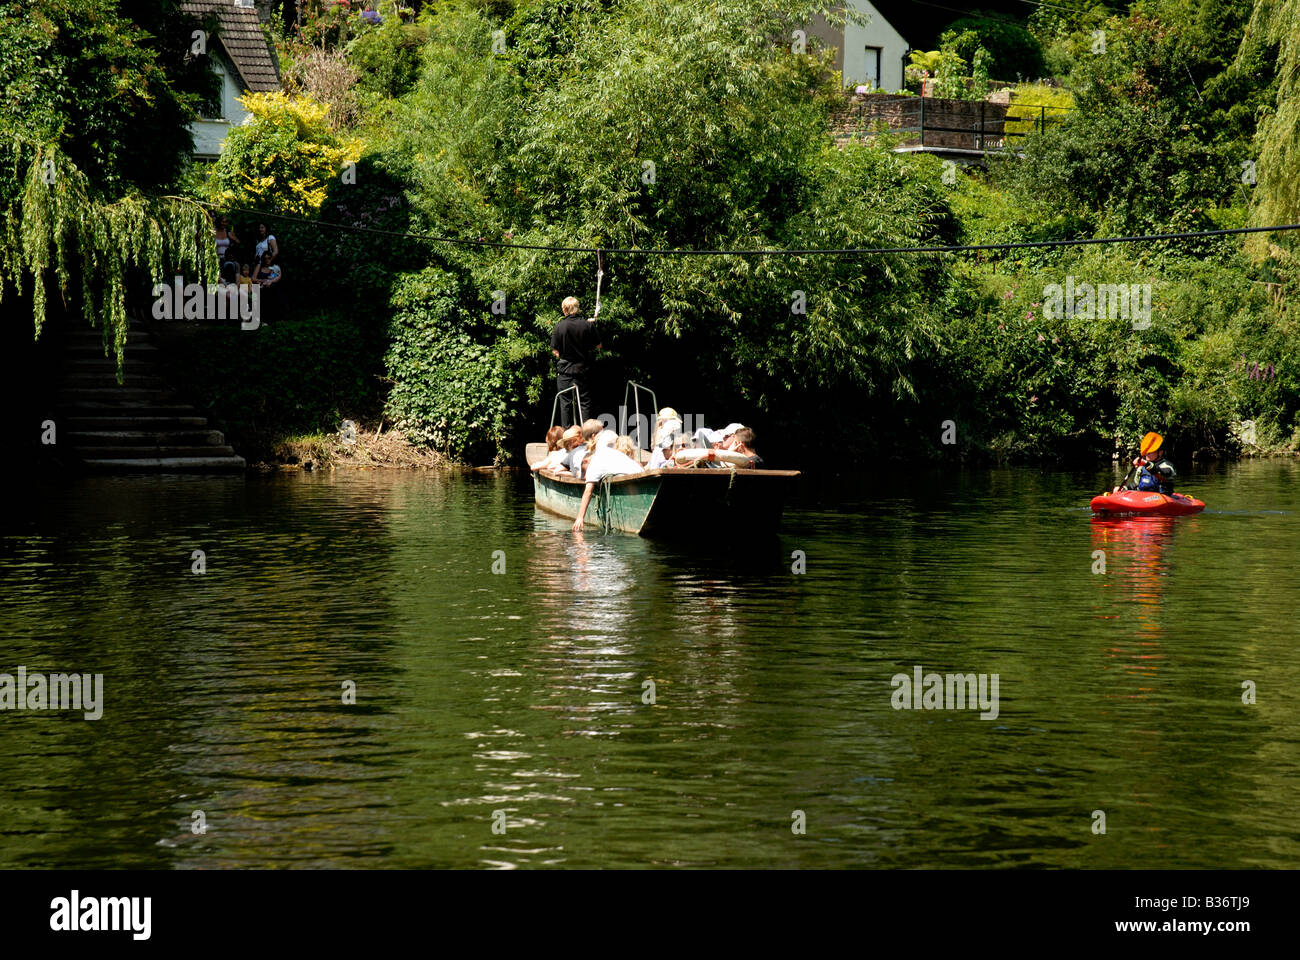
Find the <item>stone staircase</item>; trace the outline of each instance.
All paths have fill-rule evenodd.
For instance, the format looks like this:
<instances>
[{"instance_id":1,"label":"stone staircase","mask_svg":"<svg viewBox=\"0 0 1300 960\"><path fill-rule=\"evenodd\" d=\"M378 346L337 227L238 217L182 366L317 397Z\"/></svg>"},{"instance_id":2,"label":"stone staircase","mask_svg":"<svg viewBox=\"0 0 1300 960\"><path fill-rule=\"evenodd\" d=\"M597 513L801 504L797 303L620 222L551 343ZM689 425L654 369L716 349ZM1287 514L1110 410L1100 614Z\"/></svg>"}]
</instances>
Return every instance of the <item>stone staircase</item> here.
<instances>
[{"instance_id":1,"label":"stone staircase","mask_svg":"<svg viewBox=\"0 0 1300 960\"><path fill-rule=\"evenodd\" d=\"M105 356L101 331L87 327L67 330L64 334L62 377L57 392L57 447L89 470L125 472L222 471L244 470L247 463L227 444L222 433L210 427L207 417L181 399L159 373L159 351L146 327L133 321L129 328L124 356L124 383L116 383L116 359Z\"/></svg>"}]
</instances>

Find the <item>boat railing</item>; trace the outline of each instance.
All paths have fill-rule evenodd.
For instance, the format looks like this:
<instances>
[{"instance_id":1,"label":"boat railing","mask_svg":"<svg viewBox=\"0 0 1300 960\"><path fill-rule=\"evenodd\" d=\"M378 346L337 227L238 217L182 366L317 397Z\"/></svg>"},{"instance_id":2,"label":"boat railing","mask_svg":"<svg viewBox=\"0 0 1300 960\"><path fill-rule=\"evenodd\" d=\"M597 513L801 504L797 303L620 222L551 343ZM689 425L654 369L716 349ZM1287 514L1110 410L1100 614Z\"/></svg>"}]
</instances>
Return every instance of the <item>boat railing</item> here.
<instances>
[{"instance_id":1,"label":"boat railing","mask_svg":"<svg viewBox=\"0 0 1300 960\"><path fill-rule=\"evenodd\" d=\"M626 384L623 402L620 408L619 434L629 436L627 418L629 407L628 401L630 393L634 411L633 420L636 426L636 435L635 442L637 450L649 450L653 439L653 430L650 426L651 420L658 408L656 394L649 388L629 380ZM645 417L641 414L639 402L642 393L649 394L651 417ZM649 428L650 438L644 435Z\"/></svg>"},{"instance_id":2,"label":"boat railing","mask_svg":"<svg viewBox=\"0 0 1300 960\"><path fill-rule=\"evenodd\" d=\"M555 425L558 412L558 407L560 399L564 394L571 392L574 394L573 402L576 406L577 412L577 424L580 426L584 421L580 395L577 384L557 392L553 402L553 407L550 427Z\"/></svg>"}]
</instances>

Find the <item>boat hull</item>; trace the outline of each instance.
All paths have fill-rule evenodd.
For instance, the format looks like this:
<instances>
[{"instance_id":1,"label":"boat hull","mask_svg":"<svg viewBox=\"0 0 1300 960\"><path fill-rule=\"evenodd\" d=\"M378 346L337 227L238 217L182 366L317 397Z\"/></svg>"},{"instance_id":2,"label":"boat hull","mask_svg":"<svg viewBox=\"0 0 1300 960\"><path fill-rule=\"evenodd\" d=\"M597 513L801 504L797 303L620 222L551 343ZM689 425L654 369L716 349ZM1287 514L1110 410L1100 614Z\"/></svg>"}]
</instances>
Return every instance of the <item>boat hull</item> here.
<instances>
[{"instance_id":1,"label":"boat hull","mask_svg":"<svg viewBox=\"0 0 1300 960\"><path fill-rule=\"evenodd\" d=\"M1168 495L1143 491L1120 491L1119 493L1103 494L1092 499L1091 508L1094 513L1106 516L1176 517L1197 514L1205 508L1204 502L1181 494Z\"/></svg>"},{"instance_id":2,"label":"boat hull","mask_svg":"<svg viewBox=\"0 0 1300 960\"><path fill-rule=\"evenodd\" d=\"M649 536L741 537L772 534L778 529L788 494L800 472L772 470L693 469L655 469L641 474L613 478L595 488L583 523L594 529L608 529ZM570 519L576 518L586 484L575 478L537 471L533 475L536 506L550 513Z\"/></svg>"}]
</instances>

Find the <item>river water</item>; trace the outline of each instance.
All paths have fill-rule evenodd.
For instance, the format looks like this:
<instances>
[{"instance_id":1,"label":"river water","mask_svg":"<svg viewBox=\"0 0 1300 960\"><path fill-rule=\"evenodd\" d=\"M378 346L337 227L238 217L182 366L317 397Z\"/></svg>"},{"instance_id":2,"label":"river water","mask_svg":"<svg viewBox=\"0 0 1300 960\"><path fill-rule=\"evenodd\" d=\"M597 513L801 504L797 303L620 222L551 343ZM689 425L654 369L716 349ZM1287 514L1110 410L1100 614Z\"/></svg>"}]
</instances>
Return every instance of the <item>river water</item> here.
<instances>
[{"instance_id":1,"label":"river water","mask_svg":"<svg viewBox=\"0 0 1300 960\"><path fill-rule=\"evenodd\" d=\"M1300 668L1295 651L1300 600L1300 466L1264 461L1189 473L1181 488L1208 501L1206 513L1174 521L1091 522L1086 499L1114 482L1111 474L1001 470L910 472L905 476L805 479L778 539L737 550L726 529L703 530L681 545L593 531L580 539L534 507L527 478L509 474L338 471L241 477L91 478L42 483L10 501L0 541L0 671L103 673L103 717L34 709L0 711L0 867L241 867L1300 867ZM926 672L998 675L997 717L970 709L898 709L894 675Z\"/></svg>"}]
</instances>

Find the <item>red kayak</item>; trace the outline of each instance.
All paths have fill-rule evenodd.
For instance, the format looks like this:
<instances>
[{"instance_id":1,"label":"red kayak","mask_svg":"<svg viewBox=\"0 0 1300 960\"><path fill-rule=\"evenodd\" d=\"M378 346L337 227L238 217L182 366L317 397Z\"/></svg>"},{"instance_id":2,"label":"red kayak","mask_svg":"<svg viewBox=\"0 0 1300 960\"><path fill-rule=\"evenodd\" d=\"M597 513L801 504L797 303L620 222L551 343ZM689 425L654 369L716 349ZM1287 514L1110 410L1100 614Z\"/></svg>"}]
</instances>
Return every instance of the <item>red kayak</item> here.
<instances>
[{"instance_id":1,"label":"red kayak","mask_svg":"<svg viewBox=\"0 0 1300 960\"><path fill-rule=\"evenodd\" d=\"M1166 495L1154 492L1126 490L1094 497L1091 502L1092 511L1101 515L1122 516L1174 517L1197 514L1205 508L1204 502L1181 494Z\"/></svg>"}]
</instances>

